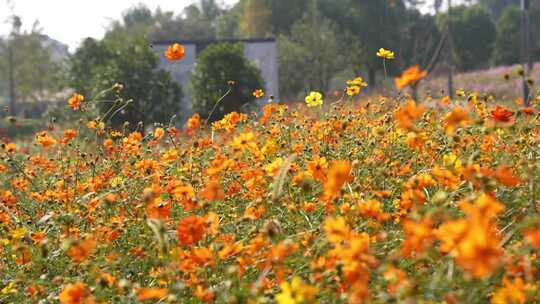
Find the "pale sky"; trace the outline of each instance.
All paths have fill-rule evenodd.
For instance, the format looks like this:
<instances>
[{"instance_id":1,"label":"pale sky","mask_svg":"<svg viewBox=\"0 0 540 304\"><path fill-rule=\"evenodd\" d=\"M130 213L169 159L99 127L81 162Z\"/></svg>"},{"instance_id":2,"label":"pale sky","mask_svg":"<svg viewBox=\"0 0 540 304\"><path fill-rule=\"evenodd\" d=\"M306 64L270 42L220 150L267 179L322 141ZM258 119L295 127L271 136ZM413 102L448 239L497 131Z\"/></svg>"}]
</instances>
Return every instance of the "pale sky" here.
<instances>
[{"instance_id":1,"label":"pale sky","mask_svg":"<svg viewBox=\"0 0 540 304\"><path fill-rule=\"evenodd\" d=\"M119 19L124 11L130 7L142 3L146 5L153 10L159 6L164 10L174 12L178 14L182 12L183 8L197 1L193 0L0 0L0 36L8 35L10 28L8 19L11 14L11 6L16 15L22 16L23 28L30 28L37 19L44 33L57 40L69 45L72 52L83 39L87 37L100 38L104 35L106 28L110 21ZM220 0L219 2L230 5L238 1L236 0Z\"/></svg>"}]
</instances>

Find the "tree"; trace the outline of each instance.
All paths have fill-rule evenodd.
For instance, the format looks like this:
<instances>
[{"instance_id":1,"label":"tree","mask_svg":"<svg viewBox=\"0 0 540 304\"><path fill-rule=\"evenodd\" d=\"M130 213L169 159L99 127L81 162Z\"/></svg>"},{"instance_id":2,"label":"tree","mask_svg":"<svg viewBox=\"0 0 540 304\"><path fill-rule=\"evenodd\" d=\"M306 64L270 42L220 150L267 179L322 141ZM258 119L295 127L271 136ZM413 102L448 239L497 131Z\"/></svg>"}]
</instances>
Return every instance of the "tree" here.
<instances>
[{"instance_id":1,"label":"tree","mask_svg":"<svg viewBox=\"0 0 540 304\"><path fill-rule=\"evenodd\" d=\"M238 111L242 111L247 106L254 104L255 99L251 92L264 87L264 84L259 71L255 65L250 62L243 56L243 44L221 43L210 45L199 54L196 65L192 75L191 82L193 89L193 109L204 117L211 115L210 120L214 120L219 119L229 112ZM212 113L217 101L231 88L230 94L223 98ZM234 85L229 85L228 81L234 81Z\"/></svg>"},{"instance_id":2,"label":"tree","mask_svg":"<svg viewBox=\"0 0 540 304\"><path fill-rule=\"evenodd\" d=\"M271 21L273 29L273 33L276 35L283 34L287 35L290 34L291 29L294 23L303 18L307 14L308 14L311 7L310 6L314 0L297 0L291 1L273 0L269 0L272 14Z\"/></svg>"},{"instance_id":3,"label":"tree","mask_svg":"<svg viewBox=\"0 0 540 304\"><path fill-rule=\"evenodd\" d=\"M492 55L494 48L496 36L496 28L487 10L483 7L479 5L467 6L462 5L453 8L451 17L452 31L452 37L454 44L454 50L457 61L457 66L462 70L468 70L487 66ZM445 25L448 17L447 13L439 16L439 23L441 27Z\"/></svg>"},{"instance_id":4,"label":"tree","mask_svg":"<svg viewBox=\"0 0 540 304\"><path fill-rule=\"evenodd\" d=\"M519 7L511 6L504 10L504 11L498 20L496 25L497 31L497 36L495 45L494 60L494 64L511 64L518 63L520 59L520 51L519 47L521 42L520 30L521 26L521 11Z\"/></svg>"},{"instance_id":5,"label":"tree","mask_svg":"<svg viewBox=\"0 0 540 304\"><path fill-rule=\"evenodd\" d=\"M428 14L423 15L417 9L407 9L403 15L402 25L398 31L400 34L399 47L395 49L396 53L396 64L390 65L390 70L393 66L401 71L408 67L419 63L422 67L426 67L432 58L441 39L441 34L437 26L435 18Z\"/></svg>"},{"instance_id":6,"label":"tree","mask_svg":"<svg viewBox=\"0 0 540 304\"><path fill-rule=\"evenodd\" d=\"M117 83L122 84L121 98L133 101L111 119L112 123L118 125L126 121L133 123L142 122L146 125L153 122L167 122L171 116L180 111L181 89L171 78L168 72L158 69L158 57L150 47L145 38L125 36L122 40L109 38L98 41L88 38L76 52L71 60L70 73L71 86L89 99L93 98L97 93L110 88ZM99 103L100 114L113 113L125 104L115 103ZM106 100L117 100L116 93L111 91L100 98ZM110 117L101 117L105 119Z\"/></svg>"},{"instance_id":7,"label":"tree","mask_svg":"<svg viewBox=\"0 0 540 304\"><path fill-rule=\"evenodd\" d=\"M519 63L521 58L521 52L520 48L521 44L521 9L517 6L508 6L502 13L496 23L497 35L493 60L495 64L512 64ZM540 44L533 44L540 39L540 9L532 8L530 11L530 18L532 33L531 41L533 42L532 47L532 52L533 60L540 58Z\"/></svg>"},{"instance_id":8,"label":"tree","mask_svg":"<svg viewBox=\"0 0 540 304\"><path fill-rule=\"evenodd\" d=\"M348 46L344 44L345 36L341 34L337 25L327 18L321 17L311 18L308 16L294 24L292 28L290 37L283 35L278 38L279 58L280 88L283 96L293 97L307 89L326 91L330 88L330 83L335 74L346 68L346 56L342 55Z\"/></svg>"},{"instance_id":9,"label":"tree","mask_svg":"<svg viewBox=\"0 0 540 304\"><path fill-rule=\"evenodd\" d=\"M501 15L506 8L513 6L519 8L521 0L478 0L479 4L488 9L490 13L494 20L498 20ZM530 2L534 5L534 0Z\"/></svg>"},{"instance_id":10,"label":"tree","mask_svg":"<svg viewBox=\"0 0 540 304\"><path fill-rule=\"evenodd\" d=\"M272 12L268 0L245 0L243 4L243 11L240 26L243 37L250 38L260 38L272 35L272 28L271 24Z\"/></svg>"},{"instance_id":11,"label":"tree","mask_svg":"<svg viewBox=\"0 0 540 304\"><path fill-rule=\"evenodd\" d=\"M120 38L121 36L128 35L138 35L146 37L150 40L207 39L215 39L215 26L216 20L224 11L216 4L215 0L200 0L197 4L193 4L186 7L182 13L176 16L171 12L163 11L159 8L153 12L146 6L142 4L133 7L124 12L121 20L115 21L111 24L110 29L106 35Z\"/></svg>"},{"instance_id":12,"label":"tree","mask_svg":"<svg viewBox=\"0 0 540 304\"><path fill-rule=\"evenodd\" d=\"M405 5L401 0L386 1L360 0L344 0L340 1L328 0L319 0L317 3L323 15L329 18L338 24L342 30L351 33L360 46L360 50L355 50L356 56L350 59L351 63L358 69L365 67L368 72L368 82L372 88L375 84L377 71L382 70L381 60L374 55L379 48L383 47L387 49L396 49L400 40L398 29L401 27Z\"/></svg>"},{"instance_id":13,"label":"tree","mask_svg":"<svg viewBox=\"0 0 540 304\"><path fill-rule=\"evenodd\" d=\"M11 85L3 87L7 96L13 89L13 96L16 96L17 103L38 103L47 101L51 101L56 98L56 94L63 88L61 73L62 69L62 64L60 57L68 54L58 54L60 59L56 59L52 56L54 51L52 44L53 40L44 34L36 21L30 31L21 31L22 24L19 18L15 16L14 26L10 35L4 39L0 40L0 81L4 84L13 83ZM12 114L15 114L16 107L13 104ZM11 74L13 81L9 80Z\"/></svg>"}]
</instances>

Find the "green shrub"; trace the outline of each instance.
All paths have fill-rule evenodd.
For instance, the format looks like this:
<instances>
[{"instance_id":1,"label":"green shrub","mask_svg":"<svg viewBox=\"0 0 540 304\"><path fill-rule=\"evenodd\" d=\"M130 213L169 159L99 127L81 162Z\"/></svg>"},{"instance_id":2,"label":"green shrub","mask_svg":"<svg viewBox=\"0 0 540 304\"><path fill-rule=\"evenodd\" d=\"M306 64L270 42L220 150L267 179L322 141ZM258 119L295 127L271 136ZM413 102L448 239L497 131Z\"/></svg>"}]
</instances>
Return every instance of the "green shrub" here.
<instances>
[{"instance_id":1,"label":"green shrub","mask_svg":"<svg viewBox=\"0 0 540 304\"><path fill-rule=\"evenodd\" d=\"M217 106L209 120L215 120L219 119L229 112L236 111L246 111L246 107L254 105L255 97L251 94L255 89L263 88L264 84L258 68L244 57L242 44L221 43L211 45L201 52L197 59L196 67L191 78L191 82L193 89L193 109L204 118L208 117L219 99L223 95L229 90L229 86L228 82L232 80L236 83L231 87L231 91Z\"/></svg>"},{"instance_id":2,"label":"green shrub","mask_svg":"<svg viewBox=\"0 0 540 304\"><path fill-rule=\"evenodd\" d=\"M99 110L102 115L108 114L104 119L111 117L112 113L116 113L111 119L112 123L117 126L127 121L135 125L139 122L148 125L154 122L168 122L172 116L180 111L182 94L181 87L171 77L169 72L159 69L159 59L143 37L131 37L126 35L122 37L107 37L99 42L88 38L77 51L71 59L71 86L90 100L104 90L111 88L116 83L122 83L123 89L119 92L108 89L107 94L99 96L100 100L132 100L131 104L124 108L124 103L99 102Z\"/></svg>"}]
</instances>

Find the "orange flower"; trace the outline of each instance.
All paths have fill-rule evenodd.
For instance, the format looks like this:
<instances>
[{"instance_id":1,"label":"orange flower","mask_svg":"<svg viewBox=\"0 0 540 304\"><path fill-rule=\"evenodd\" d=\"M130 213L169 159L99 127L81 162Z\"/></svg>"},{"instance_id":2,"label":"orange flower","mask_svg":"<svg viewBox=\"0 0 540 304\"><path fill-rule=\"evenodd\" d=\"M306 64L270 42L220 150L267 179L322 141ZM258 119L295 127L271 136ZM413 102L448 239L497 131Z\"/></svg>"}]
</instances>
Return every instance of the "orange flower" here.
<instances>
[{"instance_id":1,"label":"orange flower","mask_svg":"<svg viewBox=\"0 0 540 304\"><path fill-rule=\"evenodd\" d=\"M245 212L244 213L244 218L252 220L256 220L260 218L261 218L265 211L264 207L251 206L251 207L246 208Z\"/></svg>"},{"instance_id":2,"label":"orange flower","mask_svg":"<svg viewBox=\"0 0 540 304\"><path fill-rule=\"evenodd\" d=\"M420 254L431 244L433 237L432 222L431 218L427 217L420 220L422 221L417 222L410 220L405 220L403 223L403 227L405 234L405 240L403 243L402 251L404 256L410 256L414 254Z\"/></svg>"},{"instance_id":3,"label":"orange flower","mask_svg":"<svg viewBox=\"0 0 540 304\"><path fill-rule=\"evenodd\" d=\"M137 297L139 301L140 301L157 300L155 301L161 300L167 296L169 291L165 288L138 288L136 291Z\"/></svg>"},{"instance_id":4,"label":"orange flower","mask_svg":"<svg viewBox=\"0 0 540 304\"><path fill-rule=\"evenodd\" d=\"M163 137L165 133L164 129L159 127L160 128L156 128L154 132L154 138L155 140L159 140Z\"/></svg>"},{"instance_id":5,"label":"orange flower","mask_svg":"<svg viewBox=\"0 0 540 304\"><path fill-rule=\"evenodd\" d=\"M527 284L525 283L522 278L516 278L512 281L505 277L503 280L503 287L499 288L493 295L491 299L491 304L498 304L517 303L522 304L526 303L527 299L527 293L535 289L535 285Z\"/></svg>"},{"instance_id":6,"label":"orange flower","mask_svg":"<svg viewBox=\"0 0 540 304\"><path fill-rule=\"evenodd\" d=\"M205 302L213 302L214 298L215 297L213 292L211 290L207 289L200 285L197 285L196 289L194 293L194 296Z\"/></svg>"},{"instance_id":7,"label":"orange flower","mask_svg":"<svg viewBox=\"0 0 540 304\"><path fill-rule=\"evenodd\" d=\"M203 191L202 190L201 196L209 201L211 201L222 200L225 196L225 194L220 184L216 181L212 181L207 184L207 185Z\"/></svg>"},{"instance_id":8,"label":"orange flower","mask_svg":"<svg viewBox=\"0 0 540 304\"><path fill-rule=\"evenodd\" d=\"M536 112L535 111L533 107L526 107L522 109L522 112L528 115L532 115Z\"/></svg>"},{"instance_id":9,"label":"orange flower","mask_svg":"<svg viewBox=\"0 0 540 304\"><path fill-rule=\"evenodd\" d=\"M4 149L7 154L8 153L14 153L16 151L17 147L18 146L14 143L9 143L4 146Z\"/></svg>"},{"instance_id":10,"label":"orange flower","mask_svg":"<svg viewBox=\"0 0 540 304\"><path fill-rule=\"evenodd\" d=\"M74 93L70 99L68 101L68 105L74 110L78 110L85 99L84 96L77 93Z\"/></svg>"},{"instance_id":11,"label":"orange flower","mask_svg":"<svg viewBox=\"0 0 540 304\"><path fill-rule=\"evenodd\" d=\"M76 137L77 135L77 131L73 129L66 129L63 134L64 138L64 142L67 142L72 139Z\"/></svg>"},{"instance_id":12,"label":"orange flower","mask_svg":"<svg viewBox=\"0 0 540 304\"><path fill-rule=\"evenodd\" d=\"M443 124L445 129L446 133L449 134L453 133L455 129L464 126L468 123L468 112L465 108L456 107L453 111L449 113L445 116Z\"/></svg>"},{"instance_id":13,"label":"orange flower","mask_svg":"<svg viewBox=\"0 0 540 304\"><path fill-rule=\"evenodd\" d=\"M325 157L323 157L315 156L307 165L307 170L312 177L322 182L326 179L326 172L328 168L328 163Z\"/></svg>"},{"instance_id":14,"label":"orange flower","mask_svg":"<svg viewBox=\"0 0 540 304\"><path fill-rule=\"evenodd\" d=\"M495 109L490 112L491 116L492 119L498 122L501 122L506 123L511 122L513 114L513 112L499 105L497 105Z\"/></svg>"},{"instance_id":15,"label":"orange flower","mask_svg":"<svg viewBox=\"0 0 540 304\"><path fill-rule=\"evenodd\" d=\"M184 46L178 43L174 43L167 48L164 54L167 59L171 61L177 61L182 59L185 55L185 51Z\"/></svg>"},{"instance_id":16,"label":"orange flower","mask_svg":"<svg viewBox=\"0 0 540 304\"><path fill-rule=\"evenodd\" d=\"M180 245L191 245L197 242L203 238L206 228L206 224L204 218L194 215L181 219L177 227L178 240Z\"/></svg>"},{"instance_id":17,"label":"orange flower","mask_svg":"<svg viewBox=\"0 0 540 304\"><path fill-rule=\"evenodd\" d=\"M148 204L147 209L147 214L149 218L164 219L164 220L169 218L170 211L172 206L169 202L165 201L163 201L160 196L156 197Z\"/></svg>"},{"instance_id":18,"label":"orange flower","mask_svg":"<svg viewBox=\"0 0 540 304\"><path fill-rule=\"evenodd\" d=\"M416 120L422 116L425 111L425 107L421 105L417 105L412 99L408 103L400 107L397 111L395 115L396 121L397 119L397 124L400 128L405 129L410 129L413 125Z\"/></svg>"},{"instance_id":19,"label":"orange flower","mask_svg":"<svg viewBox=\"0 0 540 304\"><path fill-rule=\"evenodd\" d=\"M534 247L538 249L540 249L540 226L537 226L537 227L530 229L527 230L523 232L526 241L532 245Z\"/></svg>"},{"instance_id":20,"label":"orange flower","mask_svg":"<svg viewBox=\"0 0 540 304\"><path fill-rule=\"evenodd\" d=\"M197 113L195 113L188 119L187 124L188 129L192 131L198 129L200 126L200 115Z\"/></svg>"},{"instance_id":21,"label":"orange flower","mask_svg":"<svg viewBox=\"0 0 540 304\"><path fill-rule=\"evenodd\" d=\"M341 189L346 182L351 182L353 179L351 172L352 167L350 162L342 160L332 162L328 174L327 179L324 185L324 195L326 199L331 199L338 195Z\"/></svg>"},{"instance_id":22,"label":"orange flower","mask_svg":"<svg viewBox=\"0 0 540 304\"><path fill-rule=\"evenodd\" d=\"M258 99L264 97L265 94L263 90L262 89L258 89L253 92L253 96L257 98Z\"/></svg>"},{"instance_id":23,"label":"orange flower","mask_svg":"<svg viewBox=\"0 0 540 304\"><path fill-rule=\"evenodd\" d=\"M65 304L90 304L95 303L94 299L84 283L80 282L75 283L67 285L62 291L59 295L59 299L60 303Z\"/></svg>"},{"instance_id":24,"label":"orange flower","mask_svg":"<svg viewBox=\"0 0 540 304\"><path fill-rule=\"evenodd\" d=\"M374 199L369 200L364 202L360 202L358 205L358 209L361 215L369 217L372 217L378 220L383 221L387 219L388 218L388 214L384 213L381 202L378 201Z\"/></svg>"},{"instance_id":25,"label":"orange flower","mask_svg":"<svg viewBox=\"0 0 540 304\"><path fill-rule=\"evenodd\" d=\"M91 238L88 238L84 240L75 241L75 242L70 248L68 251L68 255L74 262L79 263L83 262L87 257L91 255L97 243L95 239Z\"/></svg>"},{"instance_id":26,"label":"orange flower","mask_svg":"<svg viewBox=\"0 0 540 304\"><path fill-rule=\"evenodd\" d=\"M416 83L420 80L427 76L427 71L423 70L420 70L419 65L415 65L405 70L401 76L397 78L395 78L395 83L396 87L400 90L410 85L414 85Z\"/></svg>"},{"instance_id":27,"label":"orange flower","mask_svg":"<svg viewBox=\"0 0 540 304\"><path fill-rule=\"evenodd\" d=\"M40 144L45 148L46 148L56 143L56 140L50 136L49 136L47 132L43 131L41 132L39 132L36 136L36 138L39 144Z\"/></svg>"},{"instance_id":28,"label":"orange flower","mask_svg":"<svg viewBox=\"0 0 540 304\"><path fill-rule=\"evenodd\" d=\"M503 205L487 194L481 194L474 204L467 202L461 203L460 208L467 214L466 218L447 222L441 225L435 232L435 236L442 242L440 248L443 253L450 253L455 256L458 264L475 277L480 278L487 276L498 266L501 261L503 253L500 243L500 238L492 222L496 215L504 209Z\"/></svg>"}]
</instances>

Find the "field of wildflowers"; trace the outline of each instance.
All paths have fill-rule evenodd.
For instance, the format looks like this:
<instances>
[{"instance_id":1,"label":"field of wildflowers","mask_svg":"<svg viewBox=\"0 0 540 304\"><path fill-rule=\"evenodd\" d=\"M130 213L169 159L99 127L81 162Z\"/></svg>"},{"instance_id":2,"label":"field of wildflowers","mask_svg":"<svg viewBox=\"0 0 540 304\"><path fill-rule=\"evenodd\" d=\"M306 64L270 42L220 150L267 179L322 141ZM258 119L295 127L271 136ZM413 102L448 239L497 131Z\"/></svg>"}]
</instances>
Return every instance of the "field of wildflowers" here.
<instances>
[{"instance_id":1,"label":"field of wildflowers","mask_svg":"<svg viewBox=\"0 0 540 304\"><path fill-rule=\"evenodd\" d=\"M67 130L51 129L36 134L34 145L23 148L15 143L5 143L2 148L0 201L0 303L281 303L529 303L540 302L540 259L540 119L536 100L531 107L500 105L492 99L483 98L476 92L462 92L454 99L444 96L416 102L405 93L354 100L356 96L367 84L360 78L349 81L341 99L328 101L319 91L308 94L304 105L288 106L269 102L259 115L232 112L211 125L195 113L183 129L158 124L149 132L113 128L96 119ZM395 81L399 89L414 86L426 73L414 66ZM77 112L93 102L76 93L67 104ZM181 59L178 47L170 51L174 60ZM391 59L387 50L380 57ZM265 94L260 90L253 93L260 97Z\"/></svg>"}]
</instances>

